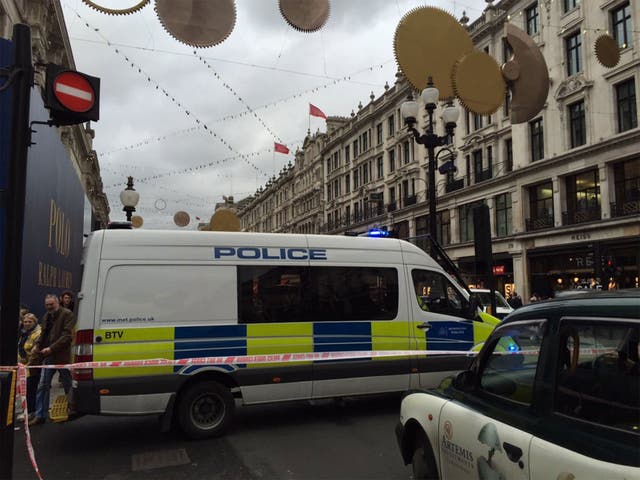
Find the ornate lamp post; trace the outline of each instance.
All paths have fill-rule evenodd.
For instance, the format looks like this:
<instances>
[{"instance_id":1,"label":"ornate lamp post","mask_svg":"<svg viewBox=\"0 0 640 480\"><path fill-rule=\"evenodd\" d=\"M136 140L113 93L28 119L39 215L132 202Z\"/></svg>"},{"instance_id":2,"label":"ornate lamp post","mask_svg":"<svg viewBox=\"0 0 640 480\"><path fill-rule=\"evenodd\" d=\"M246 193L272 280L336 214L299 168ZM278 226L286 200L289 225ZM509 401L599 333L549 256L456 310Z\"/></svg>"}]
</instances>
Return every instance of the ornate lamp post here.
<instances>
[{"instance_id":1,"label":"ornate lamp post","mask_svg":"<svg viewBox=\"0 0 640 480\"><path fill-rule=\"evenodd\" d=\"M129 175L127 184L127 188L123 190L120 194L120 200L124 207L123 210L126 214L126 220L130 222L131 221L132 213L136 211L135 207L139 200L139 194L133 187L133 177Z\"/></svg>"},{"instance_id":2,"label":"ornate lamp post","mask_svg":"<svg viewBox=\"0 0 640 480\"><path fill-rule=\"evenodd\" d=\"M439 136L434 132L433 123L433 115L440 95L439 91L434 85L431 77L429 77L427 87L420 93L428 114L428 123L422 136L414 126L417 122L418 110L418 103L411 98L401 105L401 114L405 123L414 136L417 143L425 146L428 153L428 183L429 205L429 232L433 241L437 241L436 204L435 171L437 170L435 148L446 145L452 141L454 131L459 115L459 109L454 106L450 99L442 114L446 131L446 136Z\"/></svg>"}]
</instances>

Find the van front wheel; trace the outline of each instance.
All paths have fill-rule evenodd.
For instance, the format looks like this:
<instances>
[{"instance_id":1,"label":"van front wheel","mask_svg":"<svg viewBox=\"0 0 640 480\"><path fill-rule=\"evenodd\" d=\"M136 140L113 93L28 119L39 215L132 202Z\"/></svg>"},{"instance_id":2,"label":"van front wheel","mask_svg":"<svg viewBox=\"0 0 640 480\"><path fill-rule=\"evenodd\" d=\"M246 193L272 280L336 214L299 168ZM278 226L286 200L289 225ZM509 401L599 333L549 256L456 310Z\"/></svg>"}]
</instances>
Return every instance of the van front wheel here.
<instances>
[{"instance_id":1,"label":"van front wheel","mask_svg":"<svg viewBox=\"0 0 640 480\"><path fill-rule=\"evenodd\" d=\"M189 437L195 439L221 435L231 423L235 407L235 403L232 395L228 388L215 381L202 381L189 386L180 396L178 407L178 420L181 430Z\"/></svg>"}]
</instances>

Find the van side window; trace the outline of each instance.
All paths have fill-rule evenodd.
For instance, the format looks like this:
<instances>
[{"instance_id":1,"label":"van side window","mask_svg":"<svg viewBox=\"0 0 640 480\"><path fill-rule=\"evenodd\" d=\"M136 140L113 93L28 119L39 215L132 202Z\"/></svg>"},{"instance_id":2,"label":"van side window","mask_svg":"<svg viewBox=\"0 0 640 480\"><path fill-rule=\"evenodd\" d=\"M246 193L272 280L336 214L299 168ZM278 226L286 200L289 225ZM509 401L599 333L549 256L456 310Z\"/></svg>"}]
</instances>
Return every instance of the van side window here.
<instances>
[{"instance_id":1,"label":"van side window","mask_svg":"<svg viewBox=\"0 0 640 480\"><path fill-rule=\"evenodd\" d=\"M238 289L239 323L325 321L392 320L398 315L398 271L394 268L366 267L339 267L253 266L238 266Z\"/></svg>"},{"instance_id":2,"label":"van side window","mask_svg":"<svg viewBox=\"0 0 640 480\"><path fill-rule=\"evenodd\" d=\"M437 313L460 317L464 317L467 302L461 294L445 276L440 273L426 270L413 269L412 274L417 304L422 310Z\"/></svg>"},{"instance_id":3,"label":"van side window","mask_svg":"<svg viewBox=\"0 0 640 480\"><path fill-rule=\"evenodd\" d=\"M639 344L640 322L604 322L596 323L585 321L563 321L560 331L560 342L558 354L557 382L554 407L556 412L583 420L639 433L637 429L640 424L640 375Z\"/></svg>"},{"instance_id":4,"label":"van side window","mask_svg":"<svg viewBox=\"0 0 640 480\"><path fill-rule=\"evenodd\" d=\"M238 289L239 323L300 322L306 320L306 307L308 303L305 297L308 293L309 277L309 271L308 267L284 266L239 266L237 275Z\"/></svg>"},{"instance_id":5,"label":"van side window","mask_svg":"<svg viewBox=\"0 0 640 480\"><path fill-rule=\"evenodd\" d=\"M313 321L391 320L396 317L398 310L398 271L394 268L370 267L312 267L312 289L314 300L312 312Z\"/></svg>"}]
</instances>

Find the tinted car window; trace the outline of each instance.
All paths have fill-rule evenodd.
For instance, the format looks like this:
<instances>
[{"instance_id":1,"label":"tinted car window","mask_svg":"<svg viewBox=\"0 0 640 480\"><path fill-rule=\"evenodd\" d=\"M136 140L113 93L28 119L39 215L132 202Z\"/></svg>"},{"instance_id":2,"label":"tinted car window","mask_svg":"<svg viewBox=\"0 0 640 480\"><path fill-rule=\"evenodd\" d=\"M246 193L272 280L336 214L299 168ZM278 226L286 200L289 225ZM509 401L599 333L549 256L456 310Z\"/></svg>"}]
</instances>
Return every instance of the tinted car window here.
<instances>
[{"instance_id":1,"label":"tinted car window","mask_svg":"<svg viewBox=\"0 0 640 480\"><path fill-rule=\"evenodd\" d=\"M530 404L533 396L533 387L538 364L539 352L542 341L544 322L534 322L536 323L514 324L500 330L500 336L493 349L490 357L481 371L480 384L482 391L513 401L524 404Z\"/></svg>"},{"instance_id":2,"label":"tinted car window","mask_svg":"<svg viewBox=\"0 0 640 480\"><path fill-rule=\"evenodd\" d=\"M628 323L609 322L596 324L587 322L572 321L563 323L561 330L558 373L554 407L557 412L577 418L608 426L637 432L640 424L640 370L638 338L640 329L638 322Z\"/></svg>"}]
</instances>

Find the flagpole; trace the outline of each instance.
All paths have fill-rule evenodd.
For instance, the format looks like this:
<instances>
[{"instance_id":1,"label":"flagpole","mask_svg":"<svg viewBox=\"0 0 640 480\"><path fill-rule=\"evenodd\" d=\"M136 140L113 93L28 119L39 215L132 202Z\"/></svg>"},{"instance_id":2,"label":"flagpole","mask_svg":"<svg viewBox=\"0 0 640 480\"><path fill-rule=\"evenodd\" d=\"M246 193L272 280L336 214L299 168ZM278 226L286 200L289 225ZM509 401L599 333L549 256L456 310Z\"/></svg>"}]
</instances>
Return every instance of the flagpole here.
<instances>
[{"instance_id":1,"label":"flagpole","mask_svg":"<svg viewBox=\"0 0 640 480\"><path fill-rule=\"evenodd\" d=\"M311 110L311 104L309 104L308 122L308 135L310 135L310 126Z\"/></svg>"}]
</instances>

